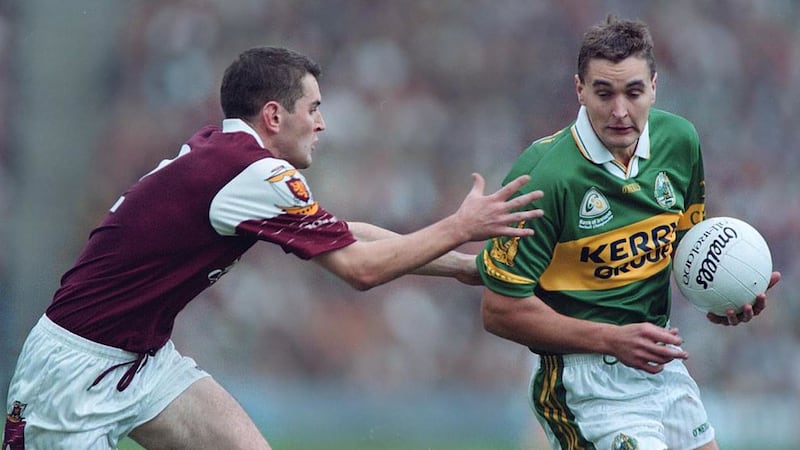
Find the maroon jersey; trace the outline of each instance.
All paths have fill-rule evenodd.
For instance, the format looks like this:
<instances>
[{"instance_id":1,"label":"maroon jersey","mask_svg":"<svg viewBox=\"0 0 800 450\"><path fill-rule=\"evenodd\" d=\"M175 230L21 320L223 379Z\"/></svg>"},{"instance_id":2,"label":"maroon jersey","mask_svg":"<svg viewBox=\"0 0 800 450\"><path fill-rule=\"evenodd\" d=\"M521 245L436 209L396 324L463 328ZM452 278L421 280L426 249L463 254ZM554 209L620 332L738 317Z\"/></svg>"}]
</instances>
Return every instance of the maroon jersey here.
<instances>
[{"instance_id":1,"label":"maroon jersey","mask_svg":"<svg viewBox=\"0 0 800 450\"><path fill-rule=\"evenodd\" d=\"M138 353L144 353L160 348L170 337L176 316L188 302L230 270L242 254L259 240L271 242L304 259L349 245L355 241L346 224L319 206L301 174L286 161L274 157L260 145L260 138L242 121L234 119L223 121L223 129L213 126L204 127L184 145L176 158L164 161L137 182L118 200L102 223L92 231L85 247L73 268L66 272L46 314L53 322L74 333L96 342Z\"/></svg>"}]
</instances>

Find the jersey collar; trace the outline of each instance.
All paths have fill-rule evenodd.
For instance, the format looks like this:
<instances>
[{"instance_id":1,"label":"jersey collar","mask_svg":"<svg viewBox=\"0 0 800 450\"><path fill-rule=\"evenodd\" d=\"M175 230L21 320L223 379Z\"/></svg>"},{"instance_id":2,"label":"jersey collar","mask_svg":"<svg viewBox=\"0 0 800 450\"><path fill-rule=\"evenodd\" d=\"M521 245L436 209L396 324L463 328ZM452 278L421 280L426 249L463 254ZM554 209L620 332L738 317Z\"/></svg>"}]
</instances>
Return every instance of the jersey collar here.
<instances>
[{"instance_id":1,"label":"jersey collar","mask_svg":"<svg viewBox=\"0 0 800 450\"><path fill-rule=\"evenodd\" d=\"M574 138L579 149L586 158L596 164L603 165L611 173L624 179L638 175L638 162L639 158L648 159L650 154L649 129L649 120L645 125L644 129L637 143L636 149L627 170L617 165L612 154L599 139L591 126L585 106L581 106L575 123L571 129Z\"/></svg>"},{"instance_id":2,"label":"jersey collar","mask_svg":"<svg viewBox=\"0 0 800 450\"><path fill-rule=\"evenodd\" d=\"M224 119L222 122L222 132L225 133L244 132L250 134L257 142L262 148L266 148L265 147L260 137L252 127L243 120L236 118L231 119Z\"/></svg>"}]
</instances>

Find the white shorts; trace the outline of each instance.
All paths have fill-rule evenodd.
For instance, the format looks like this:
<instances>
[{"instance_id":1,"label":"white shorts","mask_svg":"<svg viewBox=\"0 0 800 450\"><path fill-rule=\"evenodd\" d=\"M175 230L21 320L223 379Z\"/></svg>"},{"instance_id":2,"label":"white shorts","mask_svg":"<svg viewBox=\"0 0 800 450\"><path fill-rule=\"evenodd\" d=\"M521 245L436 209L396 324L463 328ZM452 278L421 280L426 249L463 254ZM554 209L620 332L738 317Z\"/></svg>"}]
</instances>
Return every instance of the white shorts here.
<instances>
[{"instance_id":1,"label":"white shorts","mask_svg":"<svg viewBox=\"0 0 800 450\"><path fill-rule=\"evenodd\" d=\"M549 355L540 357L539 366L533 373L529 394L530 404L545 432L553 449L562 450L581 448L618 449L661 450L668 449L693 449L713 441L715 432L708 421L707 413L700 399L699 390L681 360L672 360L659 374L652 374L626 366L610 356L594 354L575 354L561 356Z\"/></svg>"},{"instance_id":2,"label":"white shorts","mask_svg":"<svg viewBox=\"0 0 800 450\"><path fill-rule=\"evenodd\" d=\"M109 372L96 385L92 386L98 377L112 366L136 360L136 354L90 341L67 331L43 316L29 334L21 352L8 394L5 444L24 441L25 450L46 449L115 449L120 439L136 427L154 418L195 381L210 375L197 367L195 361L178 353L171 341L147 359L126 389L118 392L117 383L130 366L122 366Z\"/></svg>"}]
</instances>

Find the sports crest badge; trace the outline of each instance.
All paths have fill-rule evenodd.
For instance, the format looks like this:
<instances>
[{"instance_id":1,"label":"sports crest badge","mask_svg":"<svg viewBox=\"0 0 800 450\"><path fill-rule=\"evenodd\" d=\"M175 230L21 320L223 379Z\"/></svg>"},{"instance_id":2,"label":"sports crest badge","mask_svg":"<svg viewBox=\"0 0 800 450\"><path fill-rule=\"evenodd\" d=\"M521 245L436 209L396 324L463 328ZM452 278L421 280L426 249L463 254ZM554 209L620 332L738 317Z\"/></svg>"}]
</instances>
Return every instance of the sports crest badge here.
<instances>
[{"instance_id":1,"label":"sports crest badge","mask_svg":"<svg viewBox=\"0 0 800 450\"><path fill-rule=\"evenodd\" d=\"M27 406L27 404L18 401L14 401L11 410L7 416L4 432L4 438L2 444L2 450L25 450L24 431L26 423L22 414Z\"/></svg>"}]
</instances>

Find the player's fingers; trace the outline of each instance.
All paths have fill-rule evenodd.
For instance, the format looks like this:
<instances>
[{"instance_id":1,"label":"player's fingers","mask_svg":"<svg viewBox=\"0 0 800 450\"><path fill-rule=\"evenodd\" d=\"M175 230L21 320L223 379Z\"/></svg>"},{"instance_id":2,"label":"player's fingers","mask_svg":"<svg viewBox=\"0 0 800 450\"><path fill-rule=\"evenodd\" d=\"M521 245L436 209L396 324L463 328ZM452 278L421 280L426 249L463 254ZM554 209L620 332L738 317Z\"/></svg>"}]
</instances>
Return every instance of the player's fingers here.
<instances>
[{"instance_id":1,"label":"player's fingers","mask_svg":"<svg viewBox=\"0 0 800 450\"><path fill-rule=\"evenodd\" d=\"M492 235L498 236L517 237L526 237L534 235L534 230L529 228L524 227L520 228L512 226L507 226L500 228L498 232Z\"/></svg>"},{"instance_id":2,"label":"player's fingers","mask_svg":"<svg viewBox=\"0 0 800 450\"><path fill-rule=\"evenodd\" d=\"M738 324L738 318L736 312L732 309L728 309L726 312L726 317L728 324L729 325L734 326Z\"/></svg>"},{"instance_id":3,"label":"player's fingers","mask_svg":"<svg viewBox=\"0 0 800 450\"><path fill-rule=\"evenodd\" d=\"M674 359L688 359L689 356L687 351L684 350L675 346L663 345L658 345L655 351L654 350L654 355L662 358L661 360L655 359L653 360L657 362L666 363Z\"/></svg>"},{"instance_id":4,"label":"player's fingers","mask_svg":"<svg viewBox=\"0 0 800 450\"><path fill-rule=\"evenodd\" d=\"M659 364L647 361L637 365L637 369L638 368L652 374L656 374L662 371L664 366L663 364Z\"/></svg>"},{"instance_id":5,"label":"player's fingers","mask_svg":"<svg viewBox=\"0 0 800 450\"><path fill-rule=\"evenodd\" d=\"M483 177L478 173L476 172L471 174L473 180L473 184L472 191L477 193L483 195L484 190L485 186L485 181Z\"/></svg>"},{"instance_id":6,"label":"player's fingers","mask_svg":"<svg viewBox=\"0 0 800 450\"><path fill-rule=\"evenodd\" d=\"M662 366L677 358L664 355L657 355L653 355L646 358L647 364L651 366Z\"/></svg>"},{"instance_id":7,"label":"player's fingers","mask_svg":"<svg viewBox=\"0 0 800 450\"><path fill-rule=\"evenodd\" d=\"M662 366L676 358L660 355L654 355L652 356L647 358L648 362L648 364L653 365L657 365Z\"/></svg>"},{"instance_id":8,"label":"player's fingers","mask_svg":"<svg viewBox=\"0 0 800 450\"><path fill-rule=\"evenodd\" d=\"M738 313L732 308L726 311L726 316L728 325L735 326L741 323L747 322L752 319L753 315L752 305L746 304L743 308L742 312Z\"/></svg>"},{"instance_id":9,"label":"player's fingers","mask_svg":"<svg viewBox=\"0 0 800 450\"><path fill-rule=\"evenodd\" d=\"M543 191L539 190L536 190L531 192L521 195L510 200L506 202L507 206L511 209L516 209L521 208L537 200L541 199L544 195Z\"/></svg>"},{"instance_id":10,"label":"player's fingers","mask_svg":"<svg viewBox=\"0 0 800 450\"><path fill-rule=\"evenodd\" d=\"M510 182L497 191L495 195L503 199L503 200L507 199L517 192L523 186L529 182L531 177L528 175L521 175Z\"/></svg>"},{"instance_id":11,"label":"player's fingers","mask_svg":"<svg viewBox=\"0 0 800 450\"><path fill-rule=\"evenodd\" d=\"M502 223L517 223L528 220L540 218L544 216L544 211L540 209L534 209L530 210L526 210L514 212L509 214L501 219Z\"/></svg>"},{"instance_id":12,"label":"player's fingers","mask_svg":"<svg viewBox=\"0 0 800 450\"><path fill-rule=\"evenodd\" d=\"M660 352L664 353L675 349L674 348L665 346L664 344L678 346L682 344L682 338L679 336L677 328L668 329L651 324L647 323L641 325L639 333L648 343L659 343L658 348Z\"/></svg>"},{"instance_id":13,"label":"player's fingers","mask_svg":"<svg viewBox=\"0 0 800 450\"><path fill-rule=\"evenodd\" d=\"M725 325L726 326L730 325L729 320L727 316L719 316L709 312L706 316L709 321L715 324Z\"/></svg>"},{"instance_id":14,"label":"player's fingers","mask_svg":"<svg viewBox=\"0 0 800 450\"><path fill-rule=\"evenodd\" d=\"M740 323L745 323L750 321L755 315L755 310L753 306L748 304L745 304L741 313L737 314L737 318Z\"/></svg>"},{"instance_id":15,"label":"player's fingers","mask_svg":"<svg viewBox=\"0 0 800 450\"><path fill-rule=\"evenodd\" d=\"M774 271L771 275L769 284L768 285L767 289L771 288L772 287L777 283L779 282L782 276L780 272Z\"/></svg>"},{"instance_id":16,"label":"player's fingers","mask_svg":"<svg viewBox=\"0 0 800 450\"><path fill-rule=\"evenodd\" d=\"M645 358L647 365L660 371L664 365L676 359L686 360L689 356L688 353L676 347L659 344L649 349Z\"/></svg>"},{"instance_id":17,"label":"player's fingers","mask_svg":"<svg viewBox=\"0 0 800 450\"><path fill-rule=\"evenodd\" d=\"M761 313L766 307L766 294L762 293L756 297L756 301L753 303L752 307L753 315L757 315Z\"/></svg>"}]
</instances>

